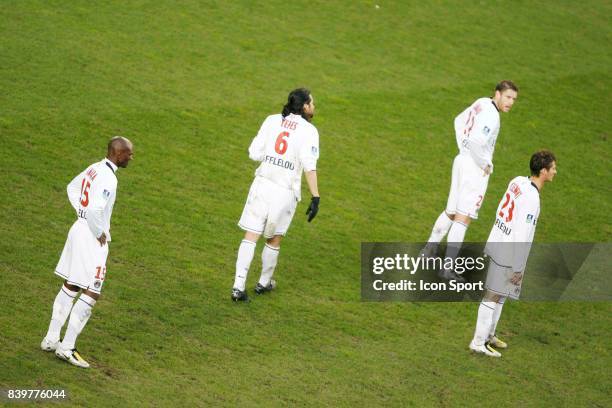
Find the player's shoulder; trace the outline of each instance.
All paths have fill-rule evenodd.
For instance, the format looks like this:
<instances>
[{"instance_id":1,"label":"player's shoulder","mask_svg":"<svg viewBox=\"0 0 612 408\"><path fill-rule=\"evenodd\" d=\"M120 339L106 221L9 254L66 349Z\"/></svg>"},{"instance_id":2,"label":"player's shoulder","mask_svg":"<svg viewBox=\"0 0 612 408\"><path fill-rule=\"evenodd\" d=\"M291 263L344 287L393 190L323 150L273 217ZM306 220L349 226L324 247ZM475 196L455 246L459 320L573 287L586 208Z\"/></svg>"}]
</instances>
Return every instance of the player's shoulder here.
<instances>
[{"instance_id":1,"label":"player's shoulder","mask_svg":"<svg viewBox=\"0 0 612 408\"><path fill-rule=\"evenodd\" d=\"M274 121L279 122L283 120L282 114L278 113L276 114L271 114L267 116L265 120L266 122L270 121Z\"/></svg>"},{"instance_id":2,"label":"player's shoulder","mask_svg":"<svg viewBox=\"0 0 612 408\"><path fill-rule=\"evenodd\" d=\"M490 97L482 97L484 98L480 98L474 103L479 105L482 112L488 115L492 115L496 117L499 117L499 112L493 101Z\"/></svg>"},{"instance_id":3,"label":"player's shoulder","mask_svg":"<svg viewBox=\"0 0 612 408\"><path fill-rule=\"evenodd\" d=\"M281 114L272 114L267 116L263 122L262 126L271 126L277 124L275 125L280 125L283 119Z\"/></svg>"},{"instance_id":4,"label":"player's shoulder","mask_svg":"<svg viewBox=\"0 0 612 408\"><path fill-rule=\"evenodd\" d=\"M106 158L96 163L95 164L96 168L100 175L103 179L105 183L112 185L117 185L117 178L116 174L117 168L110 163Z\"/></svg>"},{"instance_id":5,"label":"player's shoulder","mask_svg":"<svg viewBox=\"0 0 612 408\"><path fill-rule=\"evenodd\" d=\"M300 118L300 126L305 132L311 135L318 137L318 131L317 129L312 123L301 117Z\"/></svg>"},{"instance_id":6,"label":"player's shoulder","mask_svg":"<svg viewBox=\"0 0 612 408\"><path fill-rule=\"evenodd\" d=\"M508 188L512 191L513 189L518 188L520 192L520 196L526 199L539 202L539 191L537 188L532 182L529 177L523 176L519 176L512 179L510 183Z\"/></svg>"}]
</instances>

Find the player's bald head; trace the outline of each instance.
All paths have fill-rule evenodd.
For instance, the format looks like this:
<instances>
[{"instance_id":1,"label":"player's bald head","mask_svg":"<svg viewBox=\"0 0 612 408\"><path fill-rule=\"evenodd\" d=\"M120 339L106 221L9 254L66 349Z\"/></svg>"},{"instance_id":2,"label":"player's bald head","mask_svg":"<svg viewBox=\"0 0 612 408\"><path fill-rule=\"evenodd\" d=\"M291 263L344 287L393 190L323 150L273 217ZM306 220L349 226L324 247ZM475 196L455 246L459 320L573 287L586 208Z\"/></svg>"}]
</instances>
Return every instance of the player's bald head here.
<instances>
[{"instance_id":1,"label":"player's bald head","mask_svg":"<svg viewBox=\"0 0 612 408\"><path fill-rule=\"evenodd\" d=\"M107 158L117 165L119 167L127 167L128 162L133 159L133 146L130 140L124 137L120 136L115 136L108 141L107 152Z\"/></svg>"},{"instance_id":2,"label":"player's bald head","mask_svg":"<svg viewBox=\"0 0 612 408\"><path fill-rule=\"evenodd\" d=\"M132 144L130 140L124 137L120 136L115 136L109 140L107 147L107 154L110 155L114 153L119 152L129 148L131 148Z\"/></svg>"}]
</instances>

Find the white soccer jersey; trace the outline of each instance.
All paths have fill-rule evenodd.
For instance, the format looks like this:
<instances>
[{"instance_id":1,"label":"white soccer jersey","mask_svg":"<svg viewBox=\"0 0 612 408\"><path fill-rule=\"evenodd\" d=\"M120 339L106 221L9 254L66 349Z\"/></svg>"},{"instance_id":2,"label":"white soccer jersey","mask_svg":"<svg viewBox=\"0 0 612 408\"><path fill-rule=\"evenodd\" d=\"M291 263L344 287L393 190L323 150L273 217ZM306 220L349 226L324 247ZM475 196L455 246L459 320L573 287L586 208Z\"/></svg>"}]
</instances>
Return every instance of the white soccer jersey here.
<instances>
[{"instance_id":1,"label":"white soccer jersey","mask_svg":"<svg viewBox=\"0 0 612 408\"><path fill-rule=\"evenodd\" d=\"M93 235L98 239L104 231L107 241L111 241L110 228L110 222L113 208L116 197L117 181L115 174L117 166L106 158L101 161L91 165L77 176L68 184L67 189L68 197L71 204L75 209L78 217L86 222Z\"/></svg>"},{"instance_id":2,"label":"white soccer jersey","mask_svg":"<svg viewBox=\"0 0 612 408\"><path fill-rule=\"evenodd\" d=\"M310 123L300 116L291 114L284 118L279 114L267 116L257 135L252 142L249 148L249 157L253 160L262 162L255 172L256 176L263 177L282 187L293 190L297 199L301 200L301 179L302 171L309 171L316 170L316 165L319 154L319 137L317 129Z\"/></svg>"},{"instance_id":3,"label":"white soccer jersey","mask_svg":"<svg viewBox=\"0 0 612 408\"><path fill-rule=\"evenodd\" d=\"M460 153L470 155L478 166L483 169L488 165L492 167L492 159L496 141L500 128L500 116L497 108L491 98L484 97L477 100L470 106L455 118L454 124L457 142Z\"/></svg>"},{"instance_id":4,"label":"white soccer jersey","mask_svg":"<svg viewBox=\"0 0 612 408\"><path fill-rule=\"evenodd\" d=\"M524 271L534 235L540 211L540 205L539 192L537 188L528 177L518 176L511 181L498 206L494 225L489 235L485 251L498 265L512 268L515 273Z\"/></svg>"}]
</instances>

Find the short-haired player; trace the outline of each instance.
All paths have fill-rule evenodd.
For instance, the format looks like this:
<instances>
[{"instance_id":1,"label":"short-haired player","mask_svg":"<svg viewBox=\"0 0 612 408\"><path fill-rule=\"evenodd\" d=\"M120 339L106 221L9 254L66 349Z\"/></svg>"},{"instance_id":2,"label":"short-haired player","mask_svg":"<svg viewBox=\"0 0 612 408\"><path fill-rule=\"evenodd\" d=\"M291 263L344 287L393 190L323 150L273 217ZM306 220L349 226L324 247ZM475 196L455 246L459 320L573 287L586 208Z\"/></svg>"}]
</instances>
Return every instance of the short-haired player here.
<instances>
[{"instance_id":1,"label":"short-haired player","mask_svg":"<svg viewBox=\"0 0 612 408\"><path fill-rule=\"evenodd\" d=\"M43 351L54 351L57 357L79 367L88 368L89 364L78 352L75 345L77 338L89 319L92 309L99 297L106 277L106 261L111 240L110 223L117 190L117 178L115 174L118 168L125 168L133 157L133 144L126 138L117 135L108 142L106 157L101 161L91 164L71 181L67 187L69 201L76 211L77 218L70 230L55 272L64 282L53 303L52 315L47 334L40 344ZM70 316L63 340L60 343L60 331Z\"/></svg>"},{"instance_id":2,"label":"short-haired player","mask_svg":"<svg viewBox=\"0 0 612 408\"><path fill-rule=\"evenodd\" d=\"M507 349L507 344L496 336L496 329L506 298L518 300L520 294L528 257L534 237L540 211L540 193L546 183L552 181L556 174L556 158L550 151L542 150L533 154L530 160L531 177L520 176L511 180L497 208L496 217L484 251L491 258L485 284L486 290L479 307L476 327L474 337L469 346L472 351L494 357L500 357L501 353L495 349Z\"/></svg>"},{"instance_id":3,"label":"short-haired player","mask_svg":"<svg viewBox=\"0 0 612 408\"><path fill-rule=\"evenodd\" d=\"M493 171L492 160L496 142L500 129L500 112L509 112L517 99L519 89L512 81L504 80L496 85L493 97L479 98L455 118L454 126L459 153L453 160L451 185L446 207L436 220L426 246L422 253L426 256L434 256L439 244L446 235L448 244L445 258L455 258L460 250L467 230L471 220L478 218L478 212L484 200L489 178ZM452 270L442 270L440 276L448 280L464 281L465 279Z\"/></svg>"}]
</instances>

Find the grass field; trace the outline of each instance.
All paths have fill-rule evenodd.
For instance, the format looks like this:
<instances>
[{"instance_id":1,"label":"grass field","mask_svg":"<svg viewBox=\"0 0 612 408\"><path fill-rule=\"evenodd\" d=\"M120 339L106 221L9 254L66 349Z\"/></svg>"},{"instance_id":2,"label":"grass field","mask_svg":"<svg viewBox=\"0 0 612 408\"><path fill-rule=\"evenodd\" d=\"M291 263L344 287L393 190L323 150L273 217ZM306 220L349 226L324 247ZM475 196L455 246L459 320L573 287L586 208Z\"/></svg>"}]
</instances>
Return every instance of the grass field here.
<instances>
[{"instance_id":1,"label":"grass field","mask_svg":"<svg viewBox=\"0 0 612 408\"><path fill-rule=\"evenodd\" d=\"M359 251L361 241L424 241L445 203L455 146L452 118L477 97L486 96L499 79L512 79L521 87L517 104L503 119L488 190L479 218L468 231L467 241L486 240L499 197L512 177L526 173L530 153L545 147L558 156L558 177L542 192L542 209L536 239L540 242L609 242L611 237L610 86L612 4L604 1L379 2L306 2L136 1L73 2L5 0L0 11L0 388L66 388L74 406L483 406L611 406L611 306L610 302L510 303L505 308L498 330L512 345L503 358L495 361L470 355L466 349L473 332L478 305L467 303L361 303ZM321 210L313 224L306 224L302 202L282 248L277 271L278 290L247 305L229 302L236 252L242 233L236 226L256 166L245 151L265 116L279 111L289 90L304 85L312 89L318 107L314 122L321 136L320 182ZM135 143L135 160L120 173L107 278L103 294L77 344L94 369L78 370L39 350L60 280L52 274L74 216L65 194L65 185L88 164L101 159L108 138L118 133ZM259 250L252 265L248 288L252 288L259 273Z\"/></svg>"}]
</instances>

